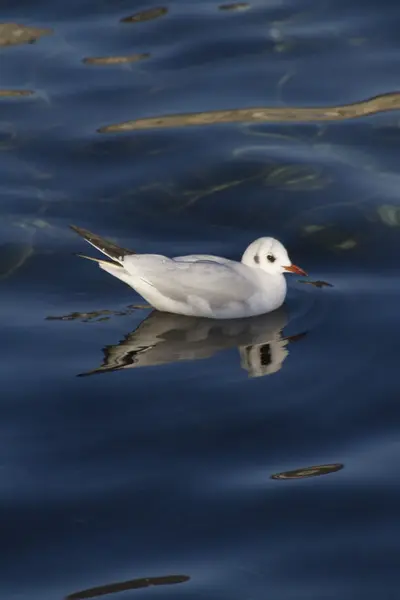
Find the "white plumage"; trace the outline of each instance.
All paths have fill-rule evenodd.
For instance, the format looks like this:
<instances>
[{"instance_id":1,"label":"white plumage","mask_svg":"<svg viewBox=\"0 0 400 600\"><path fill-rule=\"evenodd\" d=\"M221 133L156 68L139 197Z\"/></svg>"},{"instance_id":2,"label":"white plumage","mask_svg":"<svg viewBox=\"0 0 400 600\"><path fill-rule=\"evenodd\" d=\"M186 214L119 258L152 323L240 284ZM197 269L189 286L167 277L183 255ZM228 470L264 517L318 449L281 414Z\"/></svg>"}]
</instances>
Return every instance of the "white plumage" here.
<instances>
[{"instance_id":1,"label":"white plumage","mask_svg":"<svg viewBox=\"0 0 400 600\"><path fill-rule=\"evenodd\" d=\"M302 275L307 275L304 271L291 263L287 251L279 241L270 237L259 238L250 245L243 255L241 262L210 255L190 255L171 258L156 254L136 254L84 229L72 226L73 230L112 260L108 261L83 256L97 262L101 268L124 282L133 288L151 305L160 311L184 315L223 319L239 318L260 315L273 311L283 304L287 290L284 272L292 272Z\"/></svg>"}]
</instances>

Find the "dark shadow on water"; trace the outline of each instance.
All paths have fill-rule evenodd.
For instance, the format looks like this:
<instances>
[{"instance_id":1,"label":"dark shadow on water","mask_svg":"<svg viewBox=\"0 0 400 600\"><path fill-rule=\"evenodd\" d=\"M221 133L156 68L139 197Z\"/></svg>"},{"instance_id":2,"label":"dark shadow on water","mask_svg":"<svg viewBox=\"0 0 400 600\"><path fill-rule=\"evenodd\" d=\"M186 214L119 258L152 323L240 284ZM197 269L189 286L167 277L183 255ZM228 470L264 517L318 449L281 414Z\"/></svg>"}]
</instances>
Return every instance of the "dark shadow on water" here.
<instances>
[{"instance_id":1,"label":"dark shadow on water","mask_svg":"<svg viewBox=\"0 0 400 600\"><path fill-rule=\"evenodd\" d=\"M142 578L102 585L72 593L66 597L66 600L81 600L125 591L130 590L146 588L152 586L158 586L184 583L190 580L190 577L185 575L169 575L171 576L151 577Z\"/></svg>"},{"instance_id":2,"label":"dark shadow on water","mask_svg":"<svg viewBox=\"0 0 400 600\"><path fill-rule=\"evenodd\" d=\"M315 466L299 468L299 469L278 473L271 475L271 479L278 480L301 479L309 478L314 477L325 475L336 472L344 468L344 465L340 463L332 463L334 464L315 465Z\"/></svg>"},{"instance_id":3,"label":"dark shadow on water","mask_svg":"<svg viewBox=\"0 0 400 600\"><path fill-rule=\"evenodd\" d=\"M304 280L298 280L298 283L301 283L311 285L318 288L329 287L333 287L333 285L328 282L321 280L314 281Z\"/></svg>"},{"instance_id":4,"label":"dark shadow on water","mask_svg":"<svg viewBox=\"0 0 400 600\"><path fill-rule=\"evenodd\" d=\"M221 351L237 347L240 357L240 364L250 377L256 377L273 374L279 371L288 355L288 344L302 339L306 333L285 337L282 332L288 321L286 309L282 307L272 313L253 318L225 320L214 320L203 318L187 317L154 311L140 323L138 327L117 344L106 346L103 350L104 358L100 367L78 375L84 376L146 366L153 366L184 361L199 360L209 358Z\"/></svg>"}]
</instances>

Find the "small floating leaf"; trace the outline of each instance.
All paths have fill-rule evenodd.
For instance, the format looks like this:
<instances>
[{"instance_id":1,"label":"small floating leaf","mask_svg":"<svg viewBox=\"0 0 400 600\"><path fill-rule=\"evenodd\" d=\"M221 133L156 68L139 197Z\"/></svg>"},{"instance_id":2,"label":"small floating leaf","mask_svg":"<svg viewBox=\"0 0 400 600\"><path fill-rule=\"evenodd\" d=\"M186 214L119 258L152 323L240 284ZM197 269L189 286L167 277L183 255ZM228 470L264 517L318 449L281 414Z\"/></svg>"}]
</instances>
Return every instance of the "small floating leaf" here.
<instances>
[{"instance_id":1,"label":"small floating leaf","mask_svg":"<svg viewBox=\"0 0 400 600\"><path fill-rule=\"evenodd\" d=\"M134 14L120 19L120 22L125 23L133 23L146 21L155 19L165 15L169 10L165 7L156 7L158 8L153 8L139 12Z\"/></svg>"},{"instance_id":2,"label":"small floating leaf","mask_svg":"<svg viewBox=\"0 0 400 600\"><path fill-rule=\"evenodd\" d=\"M290 471L283 472L271 475L271 479L281 480L296 479L300 479L319 476L329 474L343 469L344 465L339 463L333 464L326 464L302 468Z\"/></svg>"}]
</instances>

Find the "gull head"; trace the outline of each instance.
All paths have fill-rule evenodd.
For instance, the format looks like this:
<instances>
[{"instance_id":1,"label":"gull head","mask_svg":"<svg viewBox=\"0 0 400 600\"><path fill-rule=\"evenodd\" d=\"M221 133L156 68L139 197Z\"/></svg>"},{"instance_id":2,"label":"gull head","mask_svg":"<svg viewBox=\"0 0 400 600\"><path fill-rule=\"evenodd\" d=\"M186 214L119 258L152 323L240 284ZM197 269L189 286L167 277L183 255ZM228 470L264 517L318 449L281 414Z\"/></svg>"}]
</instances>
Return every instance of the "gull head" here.
<instances>
[{"instance_id":1,"label":"gull head","mask_svg":"<svg viewBox=\"0 0 400 600\"><path fill-rule=\"evenodd\" d=\"M291 262L286 249L281 242L271 237L263 237L252 242L243 254L242 263L248 266L258 268L270 274L282 274L286 272L293 273L303 276L307 276L306 272Z\"/></svg>"}]
</instances>

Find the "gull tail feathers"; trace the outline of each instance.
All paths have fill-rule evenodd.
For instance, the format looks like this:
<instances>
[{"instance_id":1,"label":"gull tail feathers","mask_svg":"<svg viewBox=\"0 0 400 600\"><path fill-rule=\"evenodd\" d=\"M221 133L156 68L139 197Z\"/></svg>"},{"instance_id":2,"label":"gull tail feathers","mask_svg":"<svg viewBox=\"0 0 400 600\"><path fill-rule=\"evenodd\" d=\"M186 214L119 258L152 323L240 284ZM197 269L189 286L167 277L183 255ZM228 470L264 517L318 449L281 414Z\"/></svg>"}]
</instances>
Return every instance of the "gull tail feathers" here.
<instances>
[{"instance_id":1,"label":"gull tail feathers","mask_svg":"<svg viewBox=\"0 0 400 600\"><path fill-rule=\"evenodd\" d=\"M134 251L124 248L110 241L103 238L102 237L87 230L71 224L71 229L81 236L86 241L109 258L116 263L122 263L125 256L131 254L135 254ZM98 259L91 259L96 261ZM86 255L85 258L89 258Z\"/></svg>"}]
</instances>

